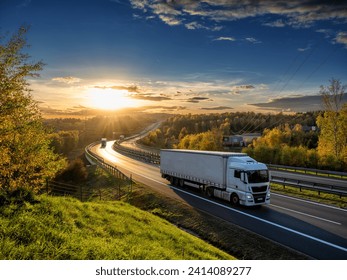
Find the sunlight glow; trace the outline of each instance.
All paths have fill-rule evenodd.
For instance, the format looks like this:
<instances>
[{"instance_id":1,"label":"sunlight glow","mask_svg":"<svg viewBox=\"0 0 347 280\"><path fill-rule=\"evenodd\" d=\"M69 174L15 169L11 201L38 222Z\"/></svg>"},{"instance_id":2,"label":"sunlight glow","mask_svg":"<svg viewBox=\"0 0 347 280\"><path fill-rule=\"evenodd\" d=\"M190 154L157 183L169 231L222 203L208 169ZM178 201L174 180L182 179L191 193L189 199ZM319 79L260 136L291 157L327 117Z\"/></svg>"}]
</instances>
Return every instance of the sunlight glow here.
<instances>
[{"instance_id":1,"label":"sunlight glow","mask_svg":"<svg viewBox=\"0 0 347 280\"><path fill-rule=\"evenodd\" d=\"M109 88L90 88L87 92L88 106L99 109L108 110L114 110L138 106L137 101L127 96L127 90L121 90Z\"/></svg>"}]
</instances>

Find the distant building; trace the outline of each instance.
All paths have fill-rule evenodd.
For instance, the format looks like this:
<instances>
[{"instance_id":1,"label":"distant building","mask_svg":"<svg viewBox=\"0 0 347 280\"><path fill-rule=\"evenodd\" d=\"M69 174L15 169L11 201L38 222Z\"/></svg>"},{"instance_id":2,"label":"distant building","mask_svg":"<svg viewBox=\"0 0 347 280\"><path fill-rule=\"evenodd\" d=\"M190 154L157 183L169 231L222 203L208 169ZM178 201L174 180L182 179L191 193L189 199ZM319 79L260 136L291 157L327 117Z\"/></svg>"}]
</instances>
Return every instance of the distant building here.
<instances>
[{"instance_id":1,"label":"distant building","mask_svg":"<svg viewBox=\"0 0 347 280\"><path fill-rule=\"evenodd\" d=\"M226 147L240 147L244 146L243 137L240 135L232 135L228 136L223 136L223 146Z\"/></svg>"},{"instance_id":2,"label":"distant building","mask_svg":"<svg viewBox=\"0 0 347 280\"><path fill-rule=\"evenodd\" d=\"M252 143L252 141L256 139L262 135L259 133L246 133L242 135L235 135L223 136L223 144L222 142L223 147L227 148L236 147L244 147Z\"/></svg>"}]
</instances>

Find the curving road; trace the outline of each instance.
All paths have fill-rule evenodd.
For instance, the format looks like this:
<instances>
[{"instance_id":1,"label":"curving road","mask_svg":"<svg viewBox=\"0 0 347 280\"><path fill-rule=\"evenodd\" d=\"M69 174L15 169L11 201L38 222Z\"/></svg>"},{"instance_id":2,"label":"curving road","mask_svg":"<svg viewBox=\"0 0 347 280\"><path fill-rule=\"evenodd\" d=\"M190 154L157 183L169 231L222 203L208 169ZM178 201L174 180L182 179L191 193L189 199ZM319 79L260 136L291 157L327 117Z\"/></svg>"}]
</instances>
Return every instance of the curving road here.
<instances>
[{"instance_id":1,"label":"curving road","mask_svg":"<svg viewBox=\"0 0 347 280\"><path fill-rule=\"evenodd\" d=\"M114 151L112 148L113 141L109 141L105 149L101 149L99 144L92 148L93 152L104 158L105 162L114 165L125 174L131 174L134 180L145 184L149 187L172 198L182 200L191 205L197 208L210 213L232 223L252 231L272 240L301 252L315 259L347 259L347 210L324 205L273 193L271 199L271 205L267 206L263 206L259 209L239 207L233 207L222 201L216 200L209 200L196 193L170 186L166 180L162 179L159 171L159 167L132 159L124 156Z\"/></svg>"}]
</instances>

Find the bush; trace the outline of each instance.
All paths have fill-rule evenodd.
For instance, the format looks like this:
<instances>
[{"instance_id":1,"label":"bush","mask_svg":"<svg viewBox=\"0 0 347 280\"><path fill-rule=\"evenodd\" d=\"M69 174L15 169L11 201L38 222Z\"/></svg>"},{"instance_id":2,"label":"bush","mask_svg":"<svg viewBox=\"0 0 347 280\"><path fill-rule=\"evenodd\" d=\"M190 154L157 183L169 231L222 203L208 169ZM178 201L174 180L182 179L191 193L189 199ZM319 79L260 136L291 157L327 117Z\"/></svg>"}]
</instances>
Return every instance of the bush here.
<instances>
[{"instance_id":1,"label":"bush","mask_svg":"<svg viewBox=\"0 0 347 280\"><path fill-rule=\"evenodd\" d=\"M36 203L37 201L34 194L32 190L25 188L18 188L16 189L11 191L3 192L0 193L0 206L8 205L11 204L22 205L26 202L28 202L32 204Z\"/></svg>"},{"instance_id":2,"label":"bush","mask_svg":"<svg viewBox=\"0 0 347 280\"><path fill-rule=\"evenodd\" d=\"M67 168L62 171L55 179L55 180L73 183L82 183L86 181L88 174L88 172L83 162L79 157L78 159L76 159L71 162L70 163Z\"/></svg>"}]
</instances>

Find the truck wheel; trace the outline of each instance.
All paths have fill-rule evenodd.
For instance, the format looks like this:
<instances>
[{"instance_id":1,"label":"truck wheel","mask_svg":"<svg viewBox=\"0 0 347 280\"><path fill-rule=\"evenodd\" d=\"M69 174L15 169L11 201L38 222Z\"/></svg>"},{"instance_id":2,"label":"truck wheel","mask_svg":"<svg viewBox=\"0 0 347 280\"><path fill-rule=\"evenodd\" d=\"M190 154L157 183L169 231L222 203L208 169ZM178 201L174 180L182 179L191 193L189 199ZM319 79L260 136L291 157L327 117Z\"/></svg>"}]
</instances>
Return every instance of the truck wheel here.
<instances>
[{"instance_id":1,"label":"truck wheel","mask_svg":"<svg viewBox=\"0 0 347 280\"><path fill-rule=\"evenodd\" d=\"M207 187L206 190L206 195L211 198L214 196L214 192L213 188L209 187Z\"/></svg>"},{"instance_id":2,"label":"truck wheel","mask_svg":"<svg viewBox=\"0 0 347 280\"><path fill-rule=\"evenodd\" d=\"M234 205L239 205L239 199L238 195L234 193L233 195L232 193L231 199L231 203Z\"/></svg>"}]
</instances>

